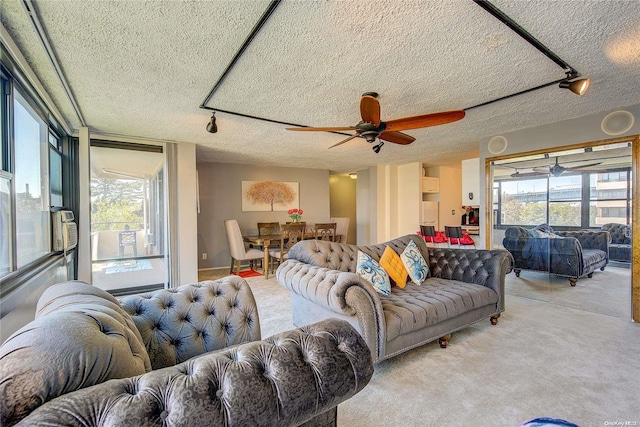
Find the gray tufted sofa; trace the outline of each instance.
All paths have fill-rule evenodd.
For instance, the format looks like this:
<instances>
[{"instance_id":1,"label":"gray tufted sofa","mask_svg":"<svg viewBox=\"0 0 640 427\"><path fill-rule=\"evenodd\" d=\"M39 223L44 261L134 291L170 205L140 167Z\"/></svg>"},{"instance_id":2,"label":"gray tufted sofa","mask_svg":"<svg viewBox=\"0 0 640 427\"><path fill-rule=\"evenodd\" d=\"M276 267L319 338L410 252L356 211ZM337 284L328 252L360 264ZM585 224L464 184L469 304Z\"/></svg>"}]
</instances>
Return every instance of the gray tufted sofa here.
<instances>
[{"instance_id":1,"label":"gray tufted sofa","mask_svg":"<svg viewBox=\"0 0 640 427\"><path fill-rule=\"evenodd\" d=\"M348 321L363 335L376 363L439 338L441 347L446 347L451 333L482 319L490 318L494 325L504 308L504 282L511 265L511 258L507 251L436 248L428 248L423 239L416 235L406 235L378 245L360 246L313 240L299 242L288 252L289 259L279 267L276 274L279 283L291 292L294 324L298 326L333 317ZM378 261L387 245L400 254L411 240L416 243L424 259L429 262L431 276L420 285L409 283L403 289L393 286L389 297L377 293L371 285L356 274L357 251L361 250Z\"/></svg>"},{"instance_id":2,"label":"gray tufted sofa","mask_svg":"<svg viewBox=\"0 0 640 427\"><path fill-rule=\"evenodd\" d=\"M360 335L347 323L333 320L282 333L261 342L257 308L251 291L244 278L231 277L125 298L120 302L109 294L83 282L64 282L47 289L38 302L35 320L11 336L0 348L0 425L111 426L173 426L320 425L336 425L336 405L360 391L368 382L373 372L369 351Z\"/></svg>"},{"instance_id":3,"label":"gray tufted sofa","mask_svg":"<svg viewBox=\"0 0 640 427\"><path fill-rule=\"evenodd\" d=\"M609 258L614 261L630 263L632 258L631 234L631 226L626 224L614 223L610 223L602 225L601 229L610 233L611 237L611 242L609 245Z\"/></svg>"}]
</instances>

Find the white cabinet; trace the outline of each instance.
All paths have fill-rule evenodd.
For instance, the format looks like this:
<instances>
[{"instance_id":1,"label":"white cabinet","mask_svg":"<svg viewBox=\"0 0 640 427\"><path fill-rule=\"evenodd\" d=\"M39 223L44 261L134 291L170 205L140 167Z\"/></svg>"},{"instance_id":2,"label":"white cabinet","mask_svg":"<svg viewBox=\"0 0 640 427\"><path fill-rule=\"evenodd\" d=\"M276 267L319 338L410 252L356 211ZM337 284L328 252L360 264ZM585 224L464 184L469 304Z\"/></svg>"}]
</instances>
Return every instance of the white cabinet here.
<instances>
[{"instance_id":1,"label":"white cabinet","mask_svg":"<svg viewBox=\"0 0 640 427\"><path fill-rule=\"evenodd\" d=\"M480 158L475 158L462 161L462 205L466 206L468 205L475 206L479 205L480 193Z\"/></svg>"},{"instance_id":2,"label":"white cabinet","mask_svg":"<svg viewBox=\"0 0 640 427\"><path fill-rule=\"evenodd\" d=\"M435 177L422 177L422 192L425 193L438 193L439 191L439 178Z\"/></svg>"}]
</instances>

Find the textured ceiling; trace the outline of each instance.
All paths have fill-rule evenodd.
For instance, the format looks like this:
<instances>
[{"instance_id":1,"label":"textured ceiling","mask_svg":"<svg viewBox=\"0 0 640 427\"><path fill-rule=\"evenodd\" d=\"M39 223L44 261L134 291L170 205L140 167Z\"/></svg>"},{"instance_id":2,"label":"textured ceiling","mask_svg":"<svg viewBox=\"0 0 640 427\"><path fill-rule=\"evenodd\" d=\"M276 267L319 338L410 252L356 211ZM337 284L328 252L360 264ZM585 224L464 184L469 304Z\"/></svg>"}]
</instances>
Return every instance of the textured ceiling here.
<instances>
[{"instance_id":1,"label":"textured ceiling","mask_svg":"<svg viewBox=\"0 0 640 427\"><path fill-rule=\"evenodd\" d=\"M27 59L72 129L77 129L83 122L98 134L196 143L199 160L327 169L339 172L359 170L377 164L403 163L420 160L429 165L452 164L479 154L478 141L484 137L636 104L640 98L640 1L496 1L492 2L593 83L583 98L553 86L468 111L462 122L405 132L417 138L409 147L387 143L377 155L362 138L329 150L329 146L345 138L337 134L288 132L283 125L217 112L218 134L204 131L211 112L198 108L268 6L269 1L93 1L26 1L41 23L78 106L82 119L73 109L43 50L22 0L2 0L0 10L2 23ZM362 92L378 91L383 120L453 109L463 109L565 77L562 69L470 0L430 1L283 1L207 103L208 107L310 126L353 126L360 120L358 104Z\"/></svg>"}]
</instances>

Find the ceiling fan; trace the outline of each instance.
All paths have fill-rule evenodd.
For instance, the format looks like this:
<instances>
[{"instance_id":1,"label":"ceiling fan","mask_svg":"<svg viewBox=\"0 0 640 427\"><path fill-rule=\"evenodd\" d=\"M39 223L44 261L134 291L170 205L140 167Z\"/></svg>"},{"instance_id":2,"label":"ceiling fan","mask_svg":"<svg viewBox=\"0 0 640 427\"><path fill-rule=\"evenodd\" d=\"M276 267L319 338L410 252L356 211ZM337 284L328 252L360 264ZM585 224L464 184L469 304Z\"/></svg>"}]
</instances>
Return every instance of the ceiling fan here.
<instances>
[{"instance_id":1,"label":"ceiling fan","mask_svg":"<svg viewBox=\"0 0 640 427\"><path fill-rule=\"evenodd\" d=\"M378 94L374 92L363 93L360 103L361 120L356 126L338 127L306 127L286 128L286 130L308 132L318 131L327 132L355 131L355 134L329 147L332 148L345 143L357 137L364 138L367 142L372 143L378 138L385 141L403 145L411 144L416 138L399 131L422 128L450 123L460 120L465 116L465 110L455 110L394 119L386 122L380 120L380 105L377 99ZM377 154L385 143L381 142L372 148Z\"/></svg>"},{"instance_id":2,"label":"ceiling fan","mask_svg":"<svg viewBox=\"0 0 640 427\"><path fill-rule=\"evenodd\" d=\"M555 177L559 177L568 171L579 172L589 172L594 170L588 168L601 164L601 162L592 163L578 166L570 167L565 167L559 164L559 160L557 156L554 166L534 167L532 172L536 172L540 174L550 174Z\"/></svg>"}]
</instances>

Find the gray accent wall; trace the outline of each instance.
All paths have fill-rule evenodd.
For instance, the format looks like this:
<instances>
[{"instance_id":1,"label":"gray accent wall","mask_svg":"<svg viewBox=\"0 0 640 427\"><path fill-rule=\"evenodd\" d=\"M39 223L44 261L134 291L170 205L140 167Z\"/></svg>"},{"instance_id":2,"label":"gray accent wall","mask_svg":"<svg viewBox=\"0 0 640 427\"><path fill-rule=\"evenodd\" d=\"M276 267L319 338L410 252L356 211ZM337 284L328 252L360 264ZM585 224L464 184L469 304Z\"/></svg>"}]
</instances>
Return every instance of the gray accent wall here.
<instances>
[{"instance_id":1,"label":"gray accent wall","mask_svg":"<svg viewBox=\"0 0 640 427\"><path fill-rule=\"evenodd\" d=\"M224 226L224 219L236 219L243 234L257 234L257 222L278 222L283 223L290 220L286 212L242 212L242 194L241 181L260 181L264 180L299 183L299 194L300 208L304 211L303 220L309 222L328 222L330 218L330 187L328 170L260 166L206 162L197 162L200 211L197 219L198 231L198 269L226 267L230 266L230 254ZM202 253L207 253L207 260L202 259Z\"/></svg>"}]
</instances>

